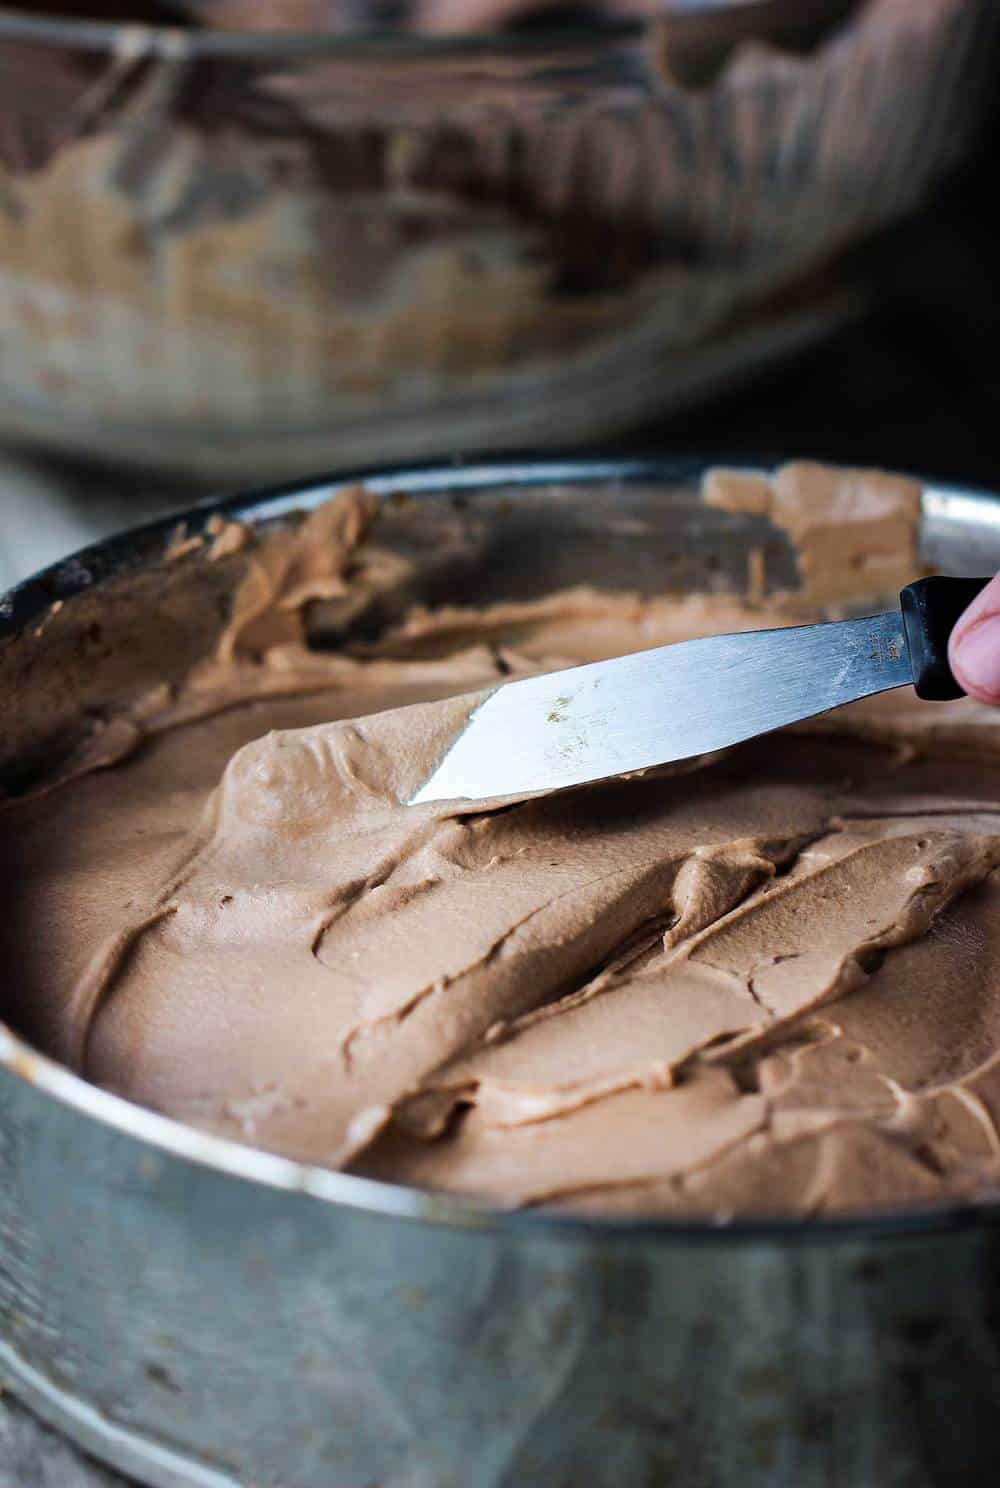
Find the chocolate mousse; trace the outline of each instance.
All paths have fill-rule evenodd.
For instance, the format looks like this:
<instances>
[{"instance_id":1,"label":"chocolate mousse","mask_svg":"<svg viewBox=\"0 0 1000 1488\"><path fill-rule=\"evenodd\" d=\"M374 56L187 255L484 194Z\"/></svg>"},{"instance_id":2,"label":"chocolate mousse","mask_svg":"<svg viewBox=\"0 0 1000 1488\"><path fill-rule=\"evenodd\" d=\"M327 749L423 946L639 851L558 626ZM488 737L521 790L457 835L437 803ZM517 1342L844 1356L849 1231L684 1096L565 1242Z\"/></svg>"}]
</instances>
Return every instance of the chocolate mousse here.
<instances>
[{"instance_id":1,"label":"chocolate mousse","mask_svg":"<svg viewBox=\"0 0 1000 1488\"><path fill-rule=\"evenodd\" d=\"M378 504L364 489L345 493L298 525L263 534L219 520L207 538L175 540L174 562L204 566L237 553L247 570L216 648L186 675L93 727L84 743L0 813L9 889L2 936L11 1021L35 1044L104 1087L197 1127L310 1162L509 1205L648 1214L820 1213L982 1192L1000 1180L1000 827L998 714L971 701L922 705L908 688L733 750L705 766L481 806L404 804L466 717L475 693L508 677L720 630L793 622L868 593L874 603L920 571L915 539L921 489L903 478L795 464L767 477L715 471L704 492L711 505L766 513L797 545L802 586L787 594L643 598L579 588L520 603L410 610L333 653L309 647L306 615L351 617L394 576L378 544Z\"/></svg>"}]
</instances>

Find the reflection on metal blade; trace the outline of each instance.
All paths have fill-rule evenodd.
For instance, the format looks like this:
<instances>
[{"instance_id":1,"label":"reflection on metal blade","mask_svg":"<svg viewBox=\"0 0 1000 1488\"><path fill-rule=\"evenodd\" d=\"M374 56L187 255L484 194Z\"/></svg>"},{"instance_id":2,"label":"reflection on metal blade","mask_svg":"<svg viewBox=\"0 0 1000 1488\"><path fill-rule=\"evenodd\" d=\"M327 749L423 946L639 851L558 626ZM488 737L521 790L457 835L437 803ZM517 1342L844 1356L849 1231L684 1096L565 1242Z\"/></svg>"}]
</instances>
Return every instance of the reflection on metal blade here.
<instances>
[{"instance_id":1,"label":"reflection on metal blade","mask_svg":"<svg viewBox=\"0 0 1000 1488\"><path fill-rule=\"evenodd\" d=\"M711 637L658 648L510 683L493 692L471 717L466 728L412 800L412 805L436 800L477 799L554 790L706 754L867 695L913 681L899 611L849 621Z\"/></svg>"}]
</instances>

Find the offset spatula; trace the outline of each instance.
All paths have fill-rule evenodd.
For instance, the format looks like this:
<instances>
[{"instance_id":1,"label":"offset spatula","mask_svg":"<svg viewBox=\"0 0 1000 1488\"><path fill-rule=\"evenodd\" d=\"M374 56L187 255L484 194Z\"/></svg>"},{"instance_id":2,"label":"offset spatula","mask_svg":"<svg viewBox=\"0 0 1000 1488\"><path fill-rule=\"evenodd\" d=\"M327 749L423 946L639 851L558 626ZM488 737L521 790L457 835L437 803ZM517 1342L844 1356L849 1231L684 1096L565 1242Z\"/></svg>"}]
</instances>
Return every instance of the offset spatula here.
<instances>
[{"instance_id":1,"label":"offset spatula","mask_svg":"<svg viewBox=\"0 0 1000 1488\"><path fill-rule=\"evenodd\" d=\"M950 631L988 579L930 578L913 582L901 592L899 609L865 618L696 639L508 683L489 694L471 714L467 725L411 800L411 804L458 799L473 800L556 790L704 755L861 698L910 683L923 699L944 700L963 696L947 662Z\"/></svg>"}]
</instances>

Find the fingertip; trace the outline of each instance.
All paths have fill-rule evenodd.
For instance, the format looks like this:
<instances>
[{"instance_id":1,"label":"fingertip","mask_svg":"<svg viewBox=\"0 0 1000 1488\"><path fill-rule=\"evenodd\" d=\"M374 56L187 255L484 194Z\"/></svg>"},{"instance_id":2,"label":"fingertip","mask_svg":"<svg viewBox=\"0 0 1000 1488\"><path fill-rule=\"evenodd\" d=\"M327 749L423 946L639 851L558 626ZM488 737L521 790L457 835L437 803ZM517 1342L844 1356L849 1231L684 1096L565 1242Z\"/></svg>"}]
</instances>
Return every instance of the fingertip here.
<instances>
[{"instance_id":1,"label":"fingertip","mask_svg":"<svg viewBox=\"0 0 1000 1488\"><path fill-rule=\"evenodd\" d=\"M953 633L949 647L949 659L955 678L968 694L984 702L995 705L1000 704L1000 613L988 613L980 619L971 614L966 625L966 616Z\"/></svg>"}]
</instances>

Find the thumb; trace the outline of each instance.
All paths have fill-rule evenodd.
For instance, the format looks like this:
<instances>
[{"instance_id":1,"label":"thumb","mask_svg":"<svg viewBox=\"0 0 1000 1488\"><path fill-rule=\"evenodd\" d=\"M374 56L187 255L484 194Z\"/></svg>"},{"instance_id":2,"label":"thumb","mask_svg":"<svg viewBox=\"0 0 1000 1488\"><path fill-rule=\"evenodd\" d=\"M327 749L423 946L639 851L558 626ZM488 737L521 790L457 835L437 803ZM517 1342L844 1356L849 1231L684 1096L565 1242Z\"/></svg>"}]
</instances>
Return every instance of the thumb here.
<instances>
[{"instance_id":1,"label":"thumb","mask_svg":"<svg viewBox=\"0 0 1000 1488\"><path fill-rule=\"evenodd\" d=\"M952 670L958 682L968 694L988 703L1000 705L1000 573L986 587L967 609L952 632L949 644L949 658Z\"/></svg>"}]
</instances>

